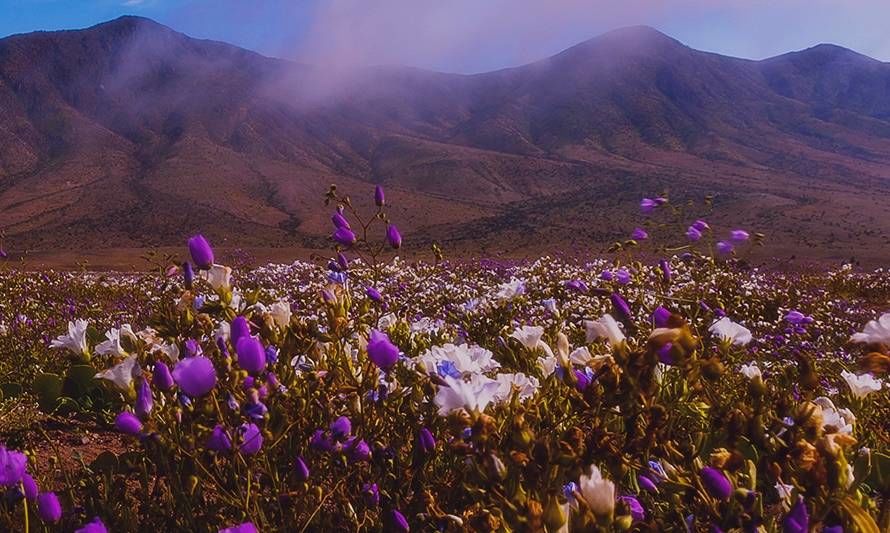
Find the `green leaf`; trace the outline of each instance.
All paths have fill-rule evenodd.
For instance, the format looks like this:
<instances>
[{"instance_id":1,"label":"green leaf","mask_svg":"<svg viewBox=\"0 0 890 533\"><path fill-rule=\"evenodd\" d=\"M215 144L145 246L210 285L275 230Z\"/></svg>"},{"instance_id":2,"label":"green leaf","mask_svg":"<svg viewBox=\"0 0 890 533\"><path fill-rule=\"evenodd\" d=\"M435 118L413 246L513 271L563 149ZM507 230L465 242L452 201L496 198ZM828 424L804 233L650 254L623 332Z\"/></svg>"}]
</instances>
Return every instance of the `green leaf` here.
<instances>
[{"instance_id":1,"label":"green leaf","mask_svg":"<svg viewBox=\"0 0 890 533\"><path fill-rule=\"evenodd\" d=\"M56 374L49 373L45 373L37 376L34 381L32 387L38 398L38 403L41 409L45 411L51 411L56 407L57 402L61 395L63 383L61 377Z\"/></svg>"},{"instance_id":2,"label":"green leaf","mask_svg":"<svg viewBox=\"0 0 890 533\"><path fill-rule=\"evenodd\" d=\"M116 472L118 468L118 457L113 452L105 451L100 454L90 465L90 469L98 473L112 474Z\"/></svg>"},{"instance_id":3,"label":"green leaf","mask_svg":"<svg viewBox=\"0 0 890 533\"><path fill-rule=\"evenodd\" d=\"M23 388L21 384L13 382L9 382L0 384L0 393L3 399L8 399L17 397L21 395L23 391Z\"/></svg>"},{"instance_id":4,"label":"green leaf","mask_svg":"<svg viewBox=\"0 0 890 533\"><path fill-rule=\"evenodd\" d=\"M63 390L64 394L73 398L80 398L87 395L93 389L98 385L95 379L96 370L91 365L74 365L69 368L64 383Z\"/></svg>"}]
</instances>

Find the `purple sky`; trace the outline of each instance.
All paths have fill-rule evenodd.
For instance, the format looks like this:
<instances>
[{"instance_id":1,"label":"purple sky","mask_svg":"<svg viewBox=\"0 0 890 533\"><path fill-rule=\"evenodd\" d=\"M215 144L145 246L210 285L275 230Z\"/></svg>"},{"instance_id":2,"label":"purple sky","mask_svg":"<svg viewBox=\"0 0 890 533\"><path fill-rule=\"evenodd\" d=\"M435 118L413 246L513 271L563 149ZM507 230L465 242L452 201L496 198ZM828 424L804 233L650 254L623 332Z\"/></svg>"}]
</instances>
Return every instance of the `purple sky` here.
<instances>
[{"instance_id":1,"label":"purple sky","mask_svg":"<svg viewBox=\"0 0 890 533\"><path fill-rule=\"evenodd\" d=\"M38 30L84 27L125 14L144 15L192 36L222 40L274 56L293 58L309 62L349 64L402 64L455 72L477 72L521 64L545 57L616 27L641 24L651 25L695 48L748 58L762 58L828 41L886 61L890 59L890 0L299 0L0 0L0 35Z\"/></svg>"}]
</instances>

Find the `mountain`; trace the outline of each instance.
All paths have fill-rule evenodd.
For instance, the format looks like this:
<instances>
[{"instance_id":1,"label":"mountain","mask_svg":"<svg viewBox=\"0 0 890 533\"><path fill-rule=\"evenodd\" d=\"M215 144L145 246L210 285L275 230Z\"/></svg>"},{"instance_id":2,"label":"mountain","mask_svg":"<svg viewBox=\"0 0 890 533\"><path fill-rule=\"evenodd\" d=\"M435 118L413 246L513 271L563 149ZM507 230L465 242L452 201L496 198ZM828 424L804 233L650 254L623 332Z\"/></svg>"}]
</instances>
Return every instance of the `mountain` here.
<instances>
[{"instance_id":1,"label":"mountain","mask_svg":"<svg viewBox=\"0 0 890 533\"><path fill-rule=\"evenodd\" d=\"M890 173L890 64L827 44L757 62L697 51L649 27L624 28L597 37L539 62L483 74L456 75L399 67L372 67L345 72L269 58L223 43L194 39L144 18L125 17L82 30L32 33L0 39L0 227L11 250L47 258L178 245L198 230L223 247L311 252L326 247L329 221L321 200L332 182L366 206L374 183L384 183L411 252L438 241L456 255L601 250L639 225L638 198L668 192L679 207L714 194L714 222L768 234L766 254L830 260L854 257L869 264L890 260L890 220L886 215ZM706 213L687 209L679 223Z\"/></svg>"}]
</instances>

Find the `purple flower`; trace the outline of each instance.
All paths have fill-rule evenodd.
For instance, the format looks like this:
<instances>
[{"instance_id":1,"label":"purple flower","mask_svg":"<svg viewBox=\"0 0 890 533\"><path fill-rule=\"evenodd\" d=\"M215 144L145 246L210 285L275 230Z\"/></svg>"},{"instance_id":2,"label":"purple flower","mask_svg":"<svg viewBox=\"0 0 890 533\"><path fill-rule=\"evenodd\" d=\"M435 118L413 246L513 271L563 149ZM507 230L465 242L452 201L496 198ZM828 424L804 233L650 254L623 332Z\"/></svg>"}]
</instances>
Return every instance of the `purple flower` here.
<instances>
[{"instance_id":1,"label":"purple flower","mask_svg":"<svg viewBox=\"0 0 890 533\"><path fill-rule=\"evenodd\" d=\"M666 283L670 283L672 276L672 272L670 262L665 259L661 259L659 262L659 266L662 272L663 279Z\"/></svg>"},{"instance_id":2,"label":"purple flower","mask_svg":"<svg viewBox=\"0 0 890 533\"><path fill-rule=\"evenodd\" d=\"M390 223L387 228L386 236L388 244L394 249L400 249L402 242L402 238L396 226Z\"/></svg>"},{"instance_id":3,"label":"purple flower","mask_svg":"<svg viewBox=\"0 0 890 533\"><path fill-rule=\"evenodd\" d=\"M207 439L205 445L207 449L217 452L229 452L232 448L232 442L227 431L223 426L218 424L213 429Z\"/></svg>"},{"instance_id":4,"label":"purple flower","mask_svg":"<svg viewBox=\"0 0 890 533\"><path fill-rule=\"evenodd\" d=\"M642 228L636 227L632 233L631 237L635 240L644 240L649 237L648 233Z\"/></svg>"},{"instance_id":5,"label":"purple flower","mask_svg":"<svg viewBox=\"0 0 890 533\"><path fill-rule=\"evenodd\" d=\"M331 423L330 428L331 433L334 439L339 440L343 440L351 435L352 427L350 419L345 416L341 416Z\"/></svg>"},{"instance_id":6,"label":"purple flower","mask_svg":"<svg viewBox=\"0 0 890 533\"><path fill-rule=\"evenodd\" d=\"M5 446L0 445L0 486L12 487L18 484L22 479L26 470L27 458L23 453L12 450L7 450Z\"/></svg>"},{"instance_id":7,"label":"purple flower","mask_svg":"<svg viewBox=\"0 0 890 533\"><path fill-rule=\"evenodd\" d=\"M663 328L668 326L668 321L671 315L671 312L662 306L658 306L652 314L653 325L657 328Z\"/></svg>"},{"instance_id":8,"label":"purple flower","mask_svg":"<svg viewBox=\"0 0 890 533\"><path fill-rule=\"evenodd\" d=\"M394 509L390 512L388 521L390 526L388 529L391 531L404 532L406 533L410 531L410 528L406 518L398 509Z\"/></svg>"},{"instance_id":9,"label":"purple flower","mask_svg":"<svg viewBox=\"0 0 890 533\"><path fill-rule=\"evenodd\" d=\"M312 449L319 451L332 451L334 448L334 444L331 439L326 436L323 430L319 429L312 434L309 444Z\"/></svg>"},{"instance_id":10,"label":"purple flower","mask_svg":"<svg viewBox=\"0 0 890 533\"><path fill-rule=\"evenodd\" d=\"M694 242L699 241L702 237L702 232L691 225L687 230L686 235L689 240Z\"/></svg>"},{"instance_id":11,"label":"purple flower","mask_svg":"<svg viewBox=\"0 0 890 533\"><path fill-rule=\"evenodd\" d=\"M428 428L424 427L420 431L418 435L418 447L423 453L428 455L434 452L436 447L436 440L432 433Z\"/></svg>"},{"instance_id":12,"label":"purple flower","mask_svg":"<svg viewBox=\"0 0 890 533\"><path fill-rule=\"evenodd\" d=\"M238 316L230 323L230 337L233 346L237 346L239 340L244 337L249 337L251 333L249 322L244 316Z\"/></svg>"},{"instance_id":13,"label":"purple flower","mask_svg":"<svg viewBox=\"0 0 890 533\"><path fill-rule=\"evenodd\" d=\"M246 337L242 337L237 343L236 349L238 365L243 369L252 374L257 374L263 371L266 366L266 357L265 350L261 341L255 337L250 336Z\"/></svg>"},{"instance_id":14,"label":"purple flower","mask_svg":"<svg viewBox=\"0 0 890 533\"><path fill-rule=\"evenodd\" d=\"M376 483L365 483L362 489L362 495L366 505L369 507L376 507L379 503L380 499L378 487Z\"/></svg>"},{"instance_id":15,"label":"purple flower","mask_svg":"<svg viewBox=\"0 0 890 533\"><path fill-rule=\"evenodd\" d=\"M376 206L381 207L385 205L385 199L384 190L381 185L375 185L374 201Z\"/></svg>"},{"instance_id":16,"label":"purple flower","mask_svg":"<svg viewBox=\"0 0 890 533\"><path fill-rule=\"evenodd\" d=\"M797 501L782 521L782 527L783 533L807 533L809 530L809 515L803 498L799 497Z\"/></svg>"},{"instance_id":17,"label":"purple flower","mask_svg":"<svg viewBox=\"0 0 890 533\"><path fill-rule=\"evenodd\" d=\"M631 516L634 522L639 522L644 521L646 516L644 508L637 498L633 496L628 495L626 496L622 496L618 499L626 504L630 511Z\"/></svg>"},{"instance_id":18,"label":"purple flower","mask_svg":"<svg viewBox=\"0 0 890 533\"><path fill-rule=\"evenodd\" d=\"M142 430L143 426L142 422L133 414L124 410L116 416L115 423L115 428L122 433L133 436L139 435Z\"/></svg>"},{"instance_id":19,"label":"purple flower","mask_svg":"<svg viewBox=\"0 0 890 533\"><path fill-rule=\"evenodd\" d=\"M622 321L627 321L631 320L632 316L630 308L626 301L621 296L619 293L611 293L610 300L615 313Z\"/></svg>"},{"instance_id":20,"label":"purple flower","mask_svg":"<svg viewBox=\"0 0 890 533\"><path fill-rule=\"evenodd\" d=\"M239 449L242 454L250 456L258 453L262 447L263 441L263 437L259 428L254 423L245 423L240 426L239 431L241 435L241 442L239 446Z\"/></svg>"},{"instance_id":21,"label":"purple flower","mask_svg":"<svg viewBox=\"0 0 890 533\"><path fill-rule=\"evenodd\" d=\"M183 274L183 278L184 284L187 289L191 289L193 284L194 276L194 271L192 265L188 262L184 262L182 266Z\"/></svg>"},{"instance_id":22,"label":"purple flower","mask_svg":"<svg viewBox=\"0 0 890 533\"><path fill-rule=\"evenodd\" d=\"M716 244L716 248L719 253L726 255L732 253L735 247L730 243L726 241L718 241Z\"/></svg>"},{"instance_id":23,"label":"purple flower","mask_svg":"<svg viewBox=\"0 0 890 533\"><path fill-rule=\"evenodd\" d=\"M589 289L587 284L583 280L573 279L565 282L564 286L568 289L577 292L582 293L586 293Z\"/></svg>"},{"instance_id":24,"label":"purple flower","mask_svg":"<svg viewBox=\"0 0 890 533\"><path fill-rule=\"evenodd\" d=\"M710 229L710 227L706 221L700 219L695 221L692 225L692 227L701 232L703 232Z\"/></svg>"},{"instance_id":25,"label":"purple flower","mask_svg":"<svg viewBox=\"0 0 890 533\"><path fill-rule=\"evenodd\" d=\"M60 503L57 496L54 492L43 492L38 495L37 502L38 513L41 519L46 522L54 523L60 520L62 515L62 511Z\"/></svg>"},{"instance_id":26,"label":"purple flower","mask_svg":"<svg viewBox=\"0 0 890 533\"><path fill-rule=\"evenodd\" d=\"M673 356L672 351L673 346L671 342L667 342L659 348L657 352L658 357L660 362L670 366L674 365L676 361L675 361Z\"/></svg>"},{"instance_id":27,"label":"purple flower","mask_svg":"<svg viewBox=\"0 0 890 533\"><path fill-rule=\"evenodd\" d=\"M399 355L399 349L390 340L387 334L373 329L370 334L367 346L368 356L375 365L384 370L388 370L394 366L398 359Z\"/></svg>"},{"instance_id":28,"label":"purple flower","mask_svg":"<svg viewBox=\"0 0 890 533\"><path fill-rule=\"evenodd\" d=\"M199 234L193 237L188 240L188 248L193 262L199 269L206 270L211 268L214 263L214 256L213 251L208 241L204 236Z\"/></svg>"},{"instance_id":29,"label":"purple flower","mask_svg":"<svg viewBox=\"0 0 890 533\"><path fill-rule=\"evenodd\" d=\"M730 234L731 240L738 242L748 241L749 237L749 233L743 230L733 230Z\"/></svg>"},{"instance_id":30,"label":"purple flower","mask_svg":"<svg viewBox=\"0 0 890 533\"><path fill-rule=\"evenodd\" d=\"M643 213L651 213L659 204L654 200L650 198L643 198L640 203L640 208Z\"/></svg>"},{"instance_id":31,"label":"purple flower","mask_svg":"<svg viewBox=\"0 0 890 533\"><path fill-rule=\"evenodd\" d=\"M30 501L34 501L37 497L39 492L38 487L35 481L28 473L23 474L21 482L23 487L23 492L26 499Z\"/></svg>"},{"instance_id":32,"label":"purple flower","mask_svg":"<svg viewBox=\"0 0 890 533\"><path fill-rule=\"evenodd\" d=\"M617 271L615 276L617 281L621 285L627 285L631 280L631 274L626 268L622 268Z\"/></svg>"},{"instance_id":33,"label":"purple flower","mask_svg":"<svg viewBox=\"0 0 890 533\"><path fill-rule=\"evenodd\" d=\"M347 219L339 212L335 212L331 217L332 222L336 229L342 229L351 230L351 227Z\"/></svg>"},{"instance_id":34,"label":"purple flower","mask_svg":"<svg viewBox=\"0 0 890 533\"><path fill-rule=\"evenodd\" d=\"M346 228L338 228L332 235L333 240L342 245L347 247L353 245L356 241L356 236L350 229Z\"/></svg>"},{"instance_id":35,"label":"purple flower","mask_svg":"<svg viewBox=\"0 0 890 533\"><path fill-rule=\"evenodd\" d=\"M220 529L218 533L258 533L258 530L255 525L251 522L245 522L228 528Z\"/></svg>"},{"instance_id":36,"label":"purple flower","mask_svg":"<svg viewBox=\"0 0 890 533\"><path fill-rule=\"evenodd\" d=\"M347 270L349 266L349 262L347 258L342 252L338 252L337 257L337 264L343 271Z\"/></svg>"},{"instance_id":37,"label":"purple flower","mask_svg":"<svg viewBox=\"0 0 890 533\"><path fill-rule=\"evenodd\" d=\"M657 493L658 491L656 484L648 477L641 474L637 476L637 480L639 485L642 489L652 493Z\"/></svg>"},{"instance_id":38,"label":"purple flower","mask_svg":"<svg viewBox=\"0 0 890 533\"><path fill-rule=\"evenodd\" d=\"M298 481L303 482L307 481L310 475L309 469L305 461L302 457L297 457L294 470Z\"/></svg>"},{"instance_id":39,"label":"purple flower","mask_svg":"<svg viewBox=\"0 0 890 533\"><path fill-rule=\"evenodd\" d=\"M576 369L573 371L577 381L576 386L577 390L582 392L587 389L591 382L590 377L583 370Z\"/></svg>"},{"instance_id":40,"label":"purple flower","mask_svg":"<svg viewBox=\"0 0 890 533\"><path fill-rule=\"evenodd\" d=\"M152 391L148 380L144 378L141 378L137 390L137 396L135 404L135 411L137 416L142 419L147 419L152 411L153 405Z\"/></svg>"},{"instance_id":41,"label":"purple flower","mask_svg":"<svg viewBox=\"0 0 890 533\"><path fill-rule=\"evenodd\" d=\"M720 500L727 500L730 496L733 490L732 485L722 470L712 467L704 467L700 473L700 478L702 483L706 490L711 496Z\"/></svg>"},{"instance_id":42,"label":"purple flower","mask_svg":"<svg viewBox=\"0 0 890 533\"><path fill-rule=\"evenodd\" d=\"M365 462L371 459L371 451L369 446L364 439L358 439L354 437L345 442L345 446L348 453L349 460L354 463L359 462Z\"/></svg>"},{"instance_id":43,"label":"purple flower","mask_svg":"<svg viewBox=\"0 0 890 533\"><path fill-rule=\"evenodd\" d=\"M382 303L383 299L382 295L376 288L372 287L368 287L366 290L366 295L373 301L378 303Z\"/></svg>"},{"instance_id":44,"label":"purple flower","mask_svg":"<svg viewBox=\"0 0 890 533\"><path fill-rule=\"evenodd\" d=\"M105 525L97 515L92 521L86 524L81 528L76 530L75 533L109 533Z\"/></svg>"},{"instance_id":45,"label":"purple flower","mask_svg":"<svg viewBox=\"0 0 890 533\"><path fill-rule=\"evenodd\" d=\"M611 271L607 270L605 270L600 274L600 279L601 279L605 281L610 281L613 279L613 275Z\"/></svg>"},{"instance_id":46,"label":"purple flower","mask_svg":"<svg viewBox=\"0 0 890 533\"><path fill-rule=\"evenodd\" d=\"M215 369L211 361L207 357L201 356L186 358L179 361L174 368L172 374L175 381L184 393L192 397L199 397L205 395L215 387L217 378Z\"/></svg>"}]
</instances>

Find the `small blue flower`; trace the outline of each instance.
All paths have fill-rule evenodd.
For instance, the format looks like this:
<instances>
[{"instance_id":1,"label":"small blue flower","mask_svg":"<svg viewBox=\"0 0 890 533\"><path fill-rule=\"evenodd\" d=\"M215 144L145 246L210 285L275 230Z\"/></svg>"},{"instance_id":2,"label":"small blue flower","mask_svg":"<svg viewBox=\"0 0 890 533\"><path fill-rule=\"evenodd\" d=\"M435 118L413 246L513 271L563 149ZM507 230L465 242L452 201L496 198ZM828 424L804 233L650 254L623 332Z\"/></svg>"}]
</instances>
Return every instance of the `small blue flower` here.
<instances>
[{"instance_id":1,"label":"small blue flower","mask_svg":"<svg viewBox=\"0 0 890 533\"><path fill-rule=\"evenodd\" d=\"M440 361L437 365L437 372L440 377L444 377L449 376L453 378L458 378L462 376L460 372L452 361L448 360L443 360L445 361Z\"/></svg>"}]
</instances>

